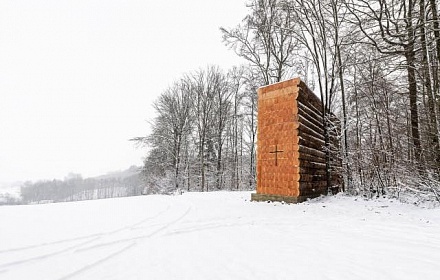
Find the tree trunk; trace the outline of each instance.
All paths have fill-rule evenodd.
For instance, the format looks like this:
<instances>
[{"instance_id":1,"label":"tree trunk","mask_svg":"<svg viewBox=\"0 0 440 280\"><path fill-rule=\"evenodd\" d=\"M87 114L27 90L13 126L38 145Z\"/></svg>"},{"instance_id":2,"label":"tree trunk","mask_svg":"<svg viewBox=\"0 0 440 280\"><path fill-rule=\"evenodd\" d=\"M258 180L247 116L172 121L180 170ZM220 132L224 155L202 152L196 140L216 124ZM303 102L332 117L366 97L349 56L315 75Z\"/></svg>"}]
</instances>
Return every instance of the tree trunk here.
<instances>
[{"instance_id":1,"label":"tree trunk","mask_svg":"<svg viewBox=\"0 0 440 280\"><path fill-rule=\"evenodd\" d=\"M429 64L428 59L428 51L426 42L425 23L425 0L420 0L420 15L422 23L420 29L420 34L422 49L422 61L424 84L425 85L428 102L428 111L429 139L429 145L432 149L432 153L433 157L430 159L433 160L432 168L440 175L440 156L439 135L437 119L436 115L435 102L434 96L431 83L431 76ZM438 21L436 24L438 25ZM435 13L437 12L433 11Z\"/></svg>"},{"instance_id":2,"label":"tree trunk","mask_svg":"<svg viewBox=\"0 0 440 280\"><path fill-rule=\"evenodd\" d=\"M409 87L410 114L411 128L411 132L413 147L414 155L418 169L420 169L421 159L421 146L419 128L419 121L417 99L417 88L415 72L415 59L414 44L414 40L412 40L412 30L411 25L408 29L409 44L405 46L405 56L407 64L407 76ZM411 16L409 16L409 21L412 21Z\"/></svg>"},{"instance_id":3,"label":"tree trunk","mask_svg":"<svg viewBox=\"0 0 440 280\"><path fill-rule=\"evenodd\" d=\"M437 65L439 65L440 59L440 32L439 19L438 15L437 10L436 0L430 0L430 6L432 14L432 18L434 34L436 45L435 43L437 58Z\"/></svg>"},{"instance_id":4,"label":"tree trunk","mask_svg":"<svg viewBox=\"0 0 440 280\"><path fill-rule=\"evenodd\" d=\"M256 172L255 167L255 159L254 161L255 153L255 142L256 134L254 128L255 126L259 124L255 124L254 111L256 110L257 104L255 104L255 97L254 99L252 95L251 98L251 130L252 135L250 151L250 173L249 186L251 187L255 185L255 176ZM241 137L241 142L243 138L244 137Z\"/></svg>"},{"instance_id":5,"label":"tree trunk","mask_svg":"<svg viewBox=\"0 0 440 280\"><path fill-rule=\"evenodd\" d=\"M343 133L344 153L344 160L343 160L347 173L347 177L348 183L349 185L351 180L350 173L350 167L348 163L348 147L347 126L347 118L346 103L345 94L344 83L343 74L342 61L340 51L340 46L338 45L336 46L338 62L339 70L338 68L341 91L342 102L343 120L343 125L342 129ZM342 191L345 192L345 184L342 184Z\"/></svg>"},{"instance_id":6,"label":"tree trunk","mask_svg":"<svg viewBox=\"0 0 440 280\"><path fill-rule=\"evenodd\" d=\"M217 157L217 169L216 167L217 177L216 187L218 190L222 189L222 183L223 185L222 178L222 147L221 143L222 139L220 134L217 140L219 141L218 145L219 145Z\"/></svg>"},{"instance_id":7,"label":"tree trunk","mask_svg":"<svg viewBox=\"0 0 440 280\"><path fill-rule=\"evenodd\" d=\"M180 163L181 157L180 159L181 141L181 135L179 135L177 136L175 156L176 157L175 162L175 188L176 190L179 189L179 169Z\"/></svg>"},{"instance_id":8,"label":"tree trunk","mask_svg":"<svg viewBox=\"0 0 440 280\"><path fill-rule=\"evenodd\" d=\"M205 190L205 170L204 153L205 146L204 143L205 141L203 137L201 138L200 139L200 153L199 151L200 156L201 172L201 191L204 192Z\"/></svg>"}]
</instances>

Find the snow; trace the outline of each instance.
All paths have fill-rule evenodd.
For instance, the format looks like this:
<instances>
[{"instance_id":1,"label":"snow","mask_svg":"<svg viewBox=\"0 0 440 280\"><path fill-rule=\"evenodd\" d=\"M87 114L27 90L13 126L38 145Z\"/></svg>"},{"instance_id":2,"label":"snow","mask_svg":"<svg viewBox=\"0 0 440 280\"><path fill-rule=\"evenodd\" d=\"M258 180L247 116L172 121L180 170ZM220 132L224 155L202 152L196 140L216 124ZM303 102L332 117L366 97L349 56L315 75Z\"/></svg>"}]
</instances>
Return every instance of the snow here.
<instances>
[{"instance_id":1,"label":"snow","mask_svg":"<svg viewBox=\"0 0 440 280\"><path fill-rule=\"evenodd\" d=\"M322 198L295 205L249 201L250 192L214 192L210 193L189 193L173 196L145 196L53 204L0 207L0 279L302 279L440 279L440 209L426 209L385 199L371 201L340 195Z\"/></svg>"}]
</instances>

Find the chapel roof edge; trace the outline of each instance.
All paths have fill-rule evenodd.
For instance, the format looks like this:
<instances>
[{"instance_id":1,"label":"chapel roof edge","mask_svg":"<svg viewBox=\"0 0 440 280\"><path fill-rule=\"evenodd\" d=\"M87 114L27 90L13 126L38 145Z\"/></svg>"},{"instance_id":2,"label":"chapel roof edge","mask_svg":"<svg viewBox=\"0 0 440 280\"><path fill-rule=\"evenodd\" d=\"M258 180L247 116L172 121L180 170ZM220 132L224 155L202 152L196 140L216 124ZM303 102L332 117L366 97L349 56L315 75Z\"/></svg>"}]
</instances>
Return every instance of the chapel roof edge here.
<instances>
[{"instance_id":1,"label":"chapel roof edge","mask_svg":"<svg viewBox=\"0 0 440 280\"><path fill-rule=\"evenodd\" d=\"M257 92L264 93L276 90L282 88L292 86L297 86L301 84L302 82L302 80L298 77L290 79L286 80L285 80L271 84L259 87Z\"/></svg>"}]
</instances>

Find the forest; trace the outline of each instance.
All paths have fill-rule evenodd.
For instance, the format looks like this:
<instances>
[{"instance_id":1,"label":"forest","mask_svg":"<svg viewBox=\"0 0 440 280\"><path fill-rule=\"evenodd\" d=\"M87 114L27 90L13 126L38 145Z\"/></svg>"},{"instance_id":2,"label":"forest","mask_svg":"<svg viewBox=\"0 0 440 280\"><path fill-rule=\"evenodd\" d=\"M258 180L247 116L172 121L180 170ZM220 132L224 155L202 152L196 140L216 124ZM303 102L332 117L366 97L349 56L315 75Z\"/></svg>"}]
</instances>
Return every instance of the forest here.
<instances>
[{"instance_id":1,"label":"forest","mask_svg":"<svg viewBox=\"0 0 440 280\"><path fill-rule=\"evenodd\" d=\"M326 114L335 113L341 121L339 156L343 163L344 186L347 193L372 197L385 195L415 201L440 201L440 78L439 74L440 56L440 32L437 0L251 0L246 2L248 12L235 27L221 27L220 31L225 46L242 58L243 64L226 70L212 64L202 69L191 69L162 93L153 105L157 115L150 123L151 131L149 135L133 138L137 143L148 148L142 174L149 193L169 193L177 190L198 191L255 189L257 91L259 87L298 76L321 98Z\"/></svg>"},{"instance_id":2,"label":"forest","mask_svg":"<svg viewBox=\"0 0 440 280\"><path fill-rule=\"evenodd\" d=\"M137 196L143 194L144 187L139 175L139 167L132 165L129 169L95 177L84 178L79 174L71 173L62 180L55 179L53 180L42 180L34 182L29 181L24 183L20 189L21 199L16 199L13 197L3 197L0 194L0 205L5 204L32 204L41 203L64 202L98 199L117 197Z\"/></svg>"}]
</instances>

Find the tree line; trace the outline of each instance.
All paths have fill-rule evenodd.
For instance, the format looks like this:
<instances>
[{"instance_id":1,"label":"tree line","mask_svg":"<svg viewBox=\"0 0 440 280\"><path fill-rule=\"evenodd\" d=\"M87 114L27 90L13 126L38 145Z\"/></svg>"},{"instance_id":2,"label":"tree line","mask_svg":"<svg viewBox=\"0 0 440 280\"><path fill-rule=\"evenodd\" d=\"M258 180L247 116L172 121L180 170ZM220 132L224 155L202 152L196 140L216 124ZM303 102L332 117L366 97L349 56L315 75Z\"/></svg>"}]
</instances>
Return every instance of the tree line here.
<instances>
[{"instance_id":1,"label":"tree line","mask_svg":"<svg viewBox=\"0 0 440 280\"><path fill-rule=\"evenodd\" d=\"M138 167L134 166L129 169L117 175L122 176L105 176L94 178L84 178L79 174L71 174L63 180L43 180L35 182L25 182L21 188L21 200L15 202L25 204L55 202L63 202L110 198L115 197L121 197L141 195L144 190L144 186L138 174Z\"/></svg>"},{"instance_id":2,"label":"tree line","mask_svg":"<svg viewBox=\"0 0 440 280\"><path fill-rule=\"evenodd\" d=\"M225 45L243 59L245 65L225 71L213 66L184 75L161 95L154 106L158 116L152 121L151 135L134 139L149 146L144 168L144 175L148 186L154 191L184 188L188 190L235 189L253 188L255 173L256 118L257 110L256 89L261 86L298 76L322 99L326 120L334 112L341 121L341 144L340 157L343 162L345 187L348 192L370 196L385 195L402 196L409 195L421 199L440 199L440 79L439 75L440 55L440 33L438 13L438 0L251 0L246 2L248 13L234 28L220 28Z\"/></svg>"},{"instance_id":3,"label":"tree line","mask_svg":"<svg viewBox=\"0 0 440 280\"><path fill-rule=\"evenodd\" d=\"M255 77L243 67L235 67L226 72L215 66L209 66L205 69L201 69L185 75L179 80L175 82L155 101L153 106L156 112L156 117L151 123L151 134L145 137L138 137L133 140L150 147L144 163L143 174L150 192L171 192L179 189L204 191L226 189L245 189L254 187L256 124L256 103L255 88L252 81Z\"/></svg>"}]
</instances>

